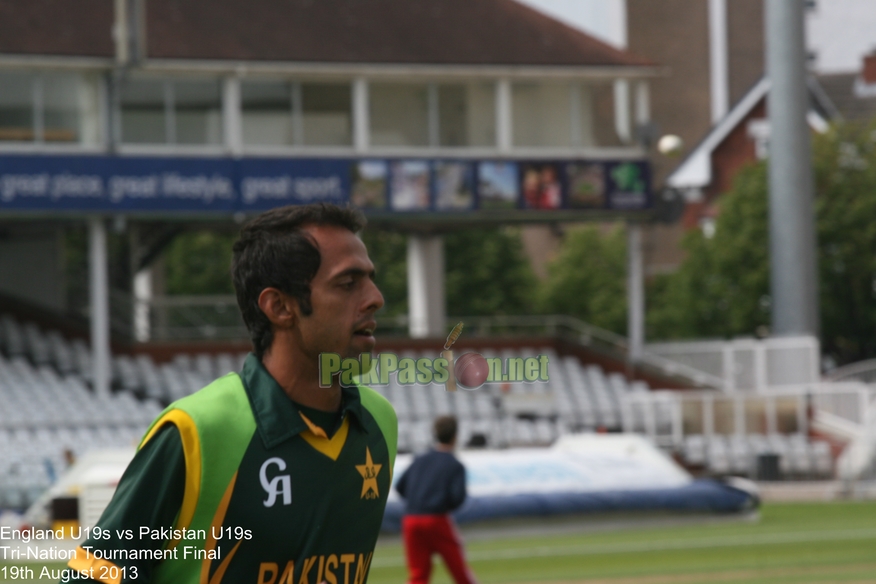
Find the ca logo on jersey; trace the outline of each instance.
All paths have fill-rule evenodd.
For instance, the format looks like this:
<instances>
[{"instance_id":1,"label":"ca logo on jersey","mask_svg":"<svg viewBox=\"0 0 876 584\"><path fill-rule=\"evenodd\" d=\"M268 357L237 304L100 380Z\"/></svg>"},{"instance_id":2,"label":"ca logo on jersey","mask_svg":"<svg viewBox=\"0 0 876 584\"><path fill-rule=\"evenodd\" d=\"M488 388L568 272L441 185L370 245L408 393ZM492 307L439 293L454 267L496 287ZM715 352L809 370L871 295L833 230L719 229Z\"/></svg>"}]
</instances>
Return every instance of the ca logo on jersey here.
<instances>
[{"instance_id":1,"label":"ca logo on jersey","mask_svg":"<svg viewBox=\"0 0 876 584\"><path fill-rule=\"evenodd\" d=\"M284 460L278 457L273 457L266 460L262 465L260 469L259 476L262 487L268 494L267 498L264 502L264 507L272 507L275 503L278 495L282 494L283 500L283 505L291 505L291 480L289 475L279 475L275 476L269 481L267 475L268 466L276 465L281 472L285 470L287 465Z\"/></svg>"}]
</instances>

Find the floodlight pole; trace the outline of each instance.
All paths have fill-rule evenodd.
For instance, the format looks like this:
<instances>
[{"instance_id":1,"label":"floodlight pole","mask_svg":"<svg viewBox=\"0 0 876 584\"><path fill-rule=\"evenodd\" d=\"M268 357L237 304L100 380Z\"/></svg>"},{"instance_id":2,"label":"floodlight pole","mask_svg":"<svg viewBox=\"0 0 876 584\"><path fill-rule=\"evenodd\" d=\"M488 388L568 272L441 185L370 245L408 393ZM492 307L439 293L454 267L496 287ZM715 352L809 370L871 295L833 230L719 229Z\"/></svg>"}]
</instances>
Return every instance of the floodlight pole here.
<instances>
[{"instance_id":1,"label":"floodlight pole","mask_svg":"<svg viewBox=\"0 0 876 584\"><path fill-rule=\"evenodd\" d=\"M96 215L88 218L89 243L89 296L90 330L93 388L97 396L108 396L110 392L110 364L111 360L110 337L109 292L106 229L103 217ZM137 39L139 34L136 4L130 0L114 0L115 67L106 76L106 97L105 138L107 155L117 155L121 135L118 115L122 82L127 68L140 57Z\"/></svg>"},{"instance_id":2,"label":"floodlight pole","mask_svg":"<svg viewBox=\"0 0 876 584\"><path fill-rule=\"evenodd\" d=\"M772 334L779 336L802 335L818 335L819 329L816 259L816 241L813 205L813 180L811 166L810 132L807 124L808 94L806 82L804 29L804 2L785 0L766 0L766 17L767 70L771 83L768 101L770 132L769 161L769 213Z\"/></svg>"}]
</instances>

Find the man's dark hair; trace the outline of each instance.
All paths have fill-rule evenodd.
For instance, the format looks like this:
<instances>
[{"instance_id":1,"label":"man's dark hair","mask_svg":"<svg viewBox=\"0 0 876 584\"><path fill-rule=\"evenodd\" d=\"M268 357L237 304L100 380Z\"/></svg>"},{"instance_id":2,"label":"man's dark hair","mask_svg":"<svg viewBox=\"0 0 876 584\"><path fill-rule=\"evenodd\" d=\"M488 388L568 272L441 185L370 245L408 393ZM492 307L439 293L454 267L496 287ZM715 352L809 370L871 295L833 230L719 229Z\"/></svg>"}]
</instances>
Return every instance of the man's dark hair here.
<instances>
[{"instance_id":1,"label":"man's dark hair","mask_svg":"<svg viewBox=\"0 0 876 584\"><path fill-rule=\"evenodd\" d=\"M302 206L287 206L273 209L261 214L245 225L233 247L232 278L241 314L250 334L254 352L261 359L274 340L270 321L258 306L258 297L265 288L273 287L295 298L303 314L312 314L310 299L310 283L320 267L321 257L316 242L302 229L307 226L338 226L356 233L365 226L364 216L357 210L324 203Z\"/></svg>"},{"instance_id":2,"label":"man's dark hair","mask_svg":"<svg viewBox=\"0 0 876 584\"><path fill-rule=\"evenodd\" d=\"M453 443L457 434L457 421L455 417L451 416L442 416L435 419L434 426L435 436L438 442L445 445L449 445Z\"/></svg>"}]
</instances>

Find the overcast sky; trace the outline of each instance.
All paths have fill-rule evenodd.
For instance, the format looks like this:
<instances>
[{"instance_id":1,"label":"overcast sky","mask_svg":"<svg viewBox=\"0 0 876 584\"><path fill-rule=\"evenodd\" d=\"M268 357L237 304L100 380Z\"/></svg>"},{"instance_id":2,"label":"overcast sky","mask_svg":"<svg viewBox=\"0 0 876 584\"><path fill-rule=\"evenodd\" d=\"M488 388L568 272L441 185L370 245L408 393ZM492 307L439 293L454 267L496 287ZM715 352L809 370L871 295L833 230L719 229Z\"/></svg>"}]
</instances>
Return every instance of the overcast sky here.
<instances>
[{"instance_id":1,"label":"overcast sky","mask_svg":"<svg viewBox=\"0 0 876 584\"><path fill-rule=\"evenodd\" d=\"M621 47L626 46L625 0L516 0L522 4L526 4L580 29L608 43Z\"/></svg>"},{"instance_id":2,"label":"overcast sky","mask_svg":"<svg viewBox=\"0 0 876 584\"><path fill-rule=\"evenodd\" d=\"M815 68L822 73L860 70L863 55L876 49L876 0L816 0L815 8L807 13L807 43L810 49L816 53ZM623 47L626 43L625 0L516 0L531 6L616 46ZM733 1L727 0L728 5Z\"/></svg>"}]
</instances>

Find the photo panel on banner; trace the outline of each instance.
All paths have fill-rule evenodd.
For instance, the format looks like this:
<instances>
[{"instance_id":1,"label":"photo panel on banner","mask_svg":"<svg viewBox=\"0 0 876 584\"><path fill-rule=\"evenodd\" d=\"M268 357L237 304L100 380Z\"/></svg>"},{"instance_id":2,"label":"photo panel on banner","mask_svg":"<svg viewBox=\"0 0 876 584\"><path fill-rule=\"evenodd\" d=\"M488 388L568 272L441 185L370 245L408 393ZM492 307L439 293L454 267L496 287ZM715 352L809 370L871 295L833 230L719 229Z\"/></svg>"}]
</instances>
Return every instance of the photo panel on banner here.
<instances>
[{"instance_id":1,"label":"photo panel on banner","mask_svg":"<svg viewBox=\"0 0 876 584\"><path fill-rule=\"evenodd\" d=\"M568 207L572 209L601 209L607 207L605 165L601 162L593 162L577 161L566 163L566 179L568 198Z\"/></svg>"},{"instance_id":2,"label":"photo panel on banner","mask_svg":"<svg viewBox=\"0 0 876 584\"><path fill-rule=\"evenodd\" d=\"M608 205L611 209L620 211L629 210L641 210L651 207L650 182L650 171L647 163L636 161L623 161L606 163L605 169Z\"/></svg>"},{"instance_id":3,"label":"photo panel on banner","mask_svg":"<svg viewBox=\"0 0 876 584\"><path fill-rule=\"evenodd\" d=\"M393 211L426 211L431 208L430 197L430 178L429 163L424 160L396 160L390 162L390 206Z\"/></svg>"},{"instance_id":4,"label":"photo panel on banner","mask_svg":"<svg viewBox=\"0 0 876 584\"><path fill-rule=\"evenodd\" d=\"M475 190L474 165L468 162L458 161L434 161L433 166L433 191L435 195L435 209L439 211L458 211L473 210L475 203Z\"/></svg>"},{"instance_id":5,"label":"photo panel on banner","mask_svg":"<svg viewBox=\"0 0 876 584\"><path fill-rule=\"evenodd\" d=\"M520 190L522 194L522 209L559 209L563 207L563 189L561 169L561 165L554 162L537 161L539 162L525 162L520 164Z\"/></svg>"},{"instance_id":6,"label":"photo panel on banner","mask_svg":"<svg viewBox=\"0 0 876 584\"><path fill-rule=\"evenodd\" d=\"M351 162L351 192L350 199L352 204L362 209L386 210L387 206L388 178L388 163L383 160L359 160Z\"/></svg>"},{"instance_id":7,"label":"photo panel on banner","mask_svg":"<svg viewBox=\"0 0 876 584\"><path fill-rule=\"evenodd\" d=\"M478 164L478 207L482 209L505 210L518 208L518 201L520 193L517 163L504 161L483 161Z\"/></svg>"}]
</instances>

